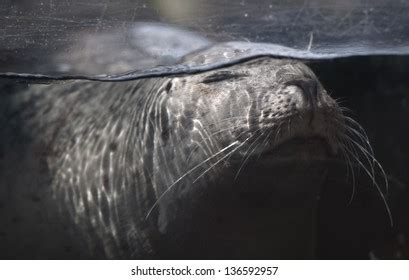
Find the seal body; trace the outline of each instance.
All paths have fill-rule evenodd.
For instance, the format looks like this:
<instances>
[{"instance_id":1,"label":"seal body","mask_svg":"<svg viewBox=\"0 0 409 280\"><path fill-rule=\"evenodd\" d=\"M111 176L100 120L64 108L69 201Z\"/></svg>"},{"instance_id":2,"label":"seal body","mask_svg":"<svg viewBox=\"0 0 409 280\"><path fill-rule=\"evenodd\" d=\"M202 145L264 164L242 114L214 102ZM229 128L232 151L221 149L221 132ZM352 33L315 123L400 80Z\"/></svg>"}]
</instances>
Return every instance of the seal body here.
<instances>
[{"instance_id":1,"label":"seal body","mask_svg":"<svg viewBox=\"0 0 409 280\"><path fill-rule=\"evenodd\" d=\"M48 85L34 85L10 97L7 121L18 116L15 126L9 133L18 128L20 137L40 162L42 178L48 178L36 183L41 191L37 191L59 221L72 231L73 241L89 253L80 257L105 258L313 258L315 245L315 221L318 197L324 181L329 159L337 155L345 132L343 115L336 103L327 93L313 73L301 62L265 57L195 75L175 77L169 77L110 83L77 81Z\"/></svg>"}]
</instances>

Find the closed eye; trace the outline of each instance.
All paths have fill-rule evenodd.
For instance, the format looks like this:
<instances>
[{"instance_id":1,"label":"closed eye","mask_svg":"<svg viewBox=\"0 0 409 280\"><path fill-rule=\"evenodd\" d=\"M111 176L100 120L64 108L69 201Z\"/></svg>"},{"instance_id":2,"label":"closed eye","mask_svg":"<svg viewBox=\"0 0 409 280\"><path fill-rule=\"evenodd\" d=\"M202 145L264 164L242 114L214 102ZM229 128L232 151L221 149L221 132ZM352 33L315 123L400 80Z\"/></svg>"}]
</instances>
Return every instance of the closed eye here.
<instances>
[{"instance_id":1,"label":"closed eye","mask_svg":"<svg viewBox=\"0 0 409 280\"><path fill-rule=\"evenodd\" d=\"M228 71L219 71L204 78L204 79L200 82L205 84L221 82L223 81L235 79L239 79L243 77L247 77L247 75L242 73L236 73Z\"/></svg>"}]
</instances>

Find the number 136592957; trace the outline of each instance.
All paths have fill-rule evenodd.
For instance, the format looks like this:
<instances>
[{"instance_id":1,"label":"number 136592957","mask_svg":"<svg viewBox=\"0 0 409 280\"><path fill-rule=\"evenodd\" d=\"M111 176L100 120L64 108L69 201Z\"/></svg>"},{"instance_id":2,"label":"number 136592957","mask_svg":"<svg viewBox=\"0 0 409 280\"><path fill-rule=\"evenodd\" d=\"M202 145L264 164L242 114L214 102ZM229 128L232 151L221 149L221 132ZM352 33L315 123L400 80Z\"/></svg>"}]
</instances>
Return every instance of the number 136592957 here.
<instances>
[{"instance_id":1,"label":"number 136592957","mask_svg":"<svg viewBox=\"0 0 409 280\"><path fill-rule=\"evenodd\" d=\"M276 275L278 268L277 266L267 267L247 267L243 266L243 267L224 267L225 275L244 275L242 276L251 275L261 275L259 276L266 275Z\"/></svg>"}]
</instances>

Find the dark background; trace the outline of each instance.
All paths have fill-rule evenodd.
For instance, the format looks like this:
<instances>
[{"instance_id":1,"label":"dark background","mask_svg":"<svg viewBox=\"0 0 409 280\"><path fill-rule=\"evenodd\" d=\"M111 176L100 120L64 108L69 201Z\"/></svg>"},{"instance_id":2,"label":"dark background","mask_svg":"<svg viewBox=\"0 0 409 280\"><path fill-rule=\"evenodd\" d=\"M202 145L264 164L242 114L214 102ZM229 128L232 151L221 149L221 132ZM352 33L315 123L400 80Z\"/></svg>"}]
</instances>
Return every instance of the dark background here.
<instances>
[{"instance_id":1,"label":"dark background","mask_svg":"<svg viewBox=\"0 0 409 280\"><path fill-rule=\"evenodd\" d=\"M366 131L374 149L375 155L386 171L391 190L388 197L395 223L395 227L391 229L384 225L385 235L382 242L378 243L376 250L379 257L393 257L398 249L406 252L404 258L409 258L408 252L409 224L409 175L408 171L409 159L409 97L408 93L409 85L408 75L409 71L409 56L369 56L365 57L355 57L309 63L325 87L334 98L340 98L341 105L351 109L350 115L360 123ZM371 207L358 197L358 211L353 207L346 207L346 213L331 212L331 205L325 205L323 213L328 213L327 222L339 226L336 218L345 215L356 222L356 229L360 225L374 231L380 230L380 225L368 220L370 215L363 219L359 217L363 210ZM380 212L373 212L373 215L381 215L383 209L377 208L380 204L376 207ZM367 238L375 236L375 232L368 232ZM344 225L336 229L348 231ZM404 246L396 244L406 239ZM332 248L330 240L326 248ZM323 230L328 225L322 225ZM346 248L346 245L338 249Z\"/></svg>"}]
</instances>

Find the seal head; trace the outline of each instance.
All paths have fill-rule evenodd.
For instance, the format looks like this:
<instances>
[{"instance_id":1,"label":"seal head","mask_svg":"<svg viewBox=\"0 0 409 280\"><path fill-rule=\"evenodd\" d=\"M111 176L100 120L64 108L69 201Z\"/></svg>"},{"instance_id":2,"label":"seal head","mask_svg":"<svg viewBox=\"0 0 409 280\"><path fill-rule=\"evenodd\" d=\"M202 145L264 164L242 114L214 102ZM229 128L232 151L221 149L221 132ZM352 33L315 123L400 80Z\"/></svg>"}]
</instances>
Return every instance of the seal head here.
<instances>
[{"instance_id":1,"label":"seal head","mask_svg":"<svg viewBox=\"0 0 409 280\"><path fill-rule=\"evenodd\" d=\"M174 168L180 171L157 173L154 180L157 200L151 210L157 214L159 231L169 238L169 244L190 244L186 246L170 246L173 253L195 257L239 256L266 257L296 256L291 249L274 245L268 250L262 249L275 238L286 244L282 230L276 226L298 215L297 221L310 219L322 184L325 167L324 161L338 154L340 140L344 129L342 112L336 103L327 93L311 70L305 64L294 61L269 58L262 58L229 67L192 76L173 78L164 86L167 97L166 111L154 117L161 122L161 143L158 154L166 155L159 162L159 170L170 171ZM309 237L311 230L295 222L293 228L281 225L286 235L292 237L295 249L297 228ZM282 213L283 209L298 209L288 216ZM261 230L260 225L269 225ZM205 244L198 250L198 244ZM278 223L274 227L272 220Z\"/></svg>"}]
</instances>

